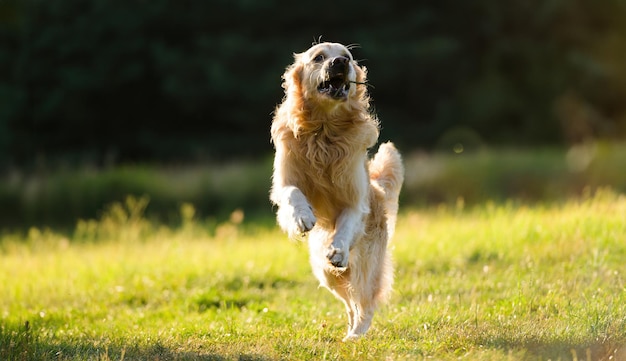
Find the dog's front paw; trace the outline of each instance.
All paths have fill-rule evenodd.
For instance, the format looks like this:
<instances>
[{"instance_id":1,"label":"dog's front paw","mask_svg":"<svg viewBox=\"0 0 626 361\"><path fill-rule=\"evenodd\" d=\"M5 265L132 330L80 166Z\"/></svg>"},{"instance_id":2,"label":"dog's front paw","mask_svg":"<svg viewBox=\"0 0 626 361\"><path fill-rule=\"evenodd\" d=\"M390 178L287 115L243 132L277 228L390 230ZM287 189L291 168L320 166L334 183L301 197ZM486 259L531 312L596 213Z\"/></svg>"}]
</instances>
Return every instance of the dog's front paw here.
<instances>
[{"instance_id":1,"label":"dog's front paw","mask_svg":"<svg viewBox=\"0 0 626 361\"><path fill-rule=\"evenodd\" d=\"M305 206L307 207L294 208L294 213L293 215L294 219L294 223L296 226L299 233L303 234L309 231L314 227L317 220L310 206Z\"/></svg>"},{"instance_id":2,"label":"dog's front paw","mask_svg":"<svg viewBox=\"0 0 626 361\"><path fill-rule=\"evenodd\" d=\"M309 231L315 226L317 220L314 214L311 206L302 192L297 187L287 187L281 200L277 215L277 219L280 226L289 236L290 238L295 239Z\"/></svg>"},{"instance_id":3,"label":"dog's front paw","mask_svg":"<svg viewBox=\"0 0 626 361\"><path fill-rule=\"evenodd\" d=\"M348 252L340 248L336 248L333 244L328 249L326 256L332 266L339 269L345 269L348 265Z\"/></svg>"}]
</instances>

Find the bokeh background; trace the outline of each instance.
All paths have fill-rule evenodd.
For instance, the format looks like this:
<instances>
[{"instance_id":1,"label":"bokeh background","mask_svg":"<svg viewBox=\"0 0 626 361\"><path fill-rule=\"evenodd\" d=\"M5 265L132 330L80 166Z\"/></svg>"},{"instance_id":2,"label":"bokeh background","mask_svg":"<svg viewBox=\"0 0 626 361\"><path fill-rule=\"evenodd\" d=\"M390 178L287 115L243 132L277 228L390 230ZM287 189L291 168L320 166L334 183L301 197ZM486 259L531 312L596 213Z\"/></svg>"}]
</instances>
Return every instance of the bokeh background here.
<instances>
[{"instance_id":1,"label":"bokeh background","mask_svg":"<svg viewBox=\"0 0 626 361\"><path fill-rule=\"evenodd\" d=\"M579 194L590 186L625 188L626 157L622 143L626 133L626 3L621 0L568 0L382 1L298 2L278 0L150 0L0 0L0 227L31 224L70 224L79 218L95 217L107 204L132 194L151 198L147 211L165 221L175 222L181 202L194 203L200 217L219 217L241 208L248 215L268 216L273 211L267 199L272 152L269 131L273 110L283 97L279 78L295 52L302 52L318 39L359 45L352 53L369 71L370 91L383 126L380 141L393 140L405 155L408 182L402 200L409 206L446 202L521 199L539 201Z\"/></svg>"}]
</instances>

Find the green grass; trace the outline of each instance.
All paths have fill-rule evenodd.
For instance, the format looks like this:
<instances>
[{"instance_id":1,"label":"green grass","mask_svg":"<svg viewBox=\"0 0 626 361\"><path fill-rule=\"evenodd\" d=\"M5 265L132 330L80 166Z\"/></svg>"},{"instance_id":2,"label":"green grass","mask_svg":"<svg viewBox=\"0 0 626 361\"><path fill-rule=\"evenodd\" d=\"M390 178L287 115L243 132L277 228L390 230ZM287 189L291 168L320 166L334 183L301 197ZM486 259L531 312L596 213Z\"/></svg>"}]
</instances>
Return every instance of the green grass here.
<instances>
[{"instance_id":1,"label":"green grass","mask_svg":"<svg viewBox=\"0 0 626 361\"><path fill-rule=\"evenodd\" d=\"M512 203L446 206L404 211L400 218L392 249L396 264L395 292L389 304L380 309L366 338L352 343L341 343L347 325L342 305L324 289L319 289L309 269L306 244L288 241L276 228L241 221L241 214L235 213L230 221L215 226L196 219L192 205L181 206L181 226L168 227L150 222L142 216L146 200L130 198L125 204L113 204L98 220L80 221L69 235L32 227L27 233L4 233L0 242L0 360L310 360L384 359L551 360L618 360L626 359L626 196L605 190L554 206L525 206Z\"/></svg>"}]
</instances>

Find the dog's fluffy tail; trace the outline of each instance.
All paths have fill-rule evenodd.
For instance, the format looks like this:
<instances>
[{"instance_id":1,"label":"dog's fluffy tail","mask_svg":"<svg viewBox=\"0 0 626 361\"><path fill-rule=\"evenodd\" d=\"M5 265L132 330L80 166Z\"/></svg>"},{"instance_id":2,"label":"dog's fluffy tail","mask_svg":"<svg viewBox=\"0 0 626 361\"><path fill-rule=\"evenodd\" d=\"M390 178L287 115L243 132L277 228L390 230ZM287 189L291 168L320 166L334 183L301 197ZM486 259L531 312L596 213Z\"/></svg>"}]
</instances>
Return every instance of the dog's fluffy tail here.
<instances>
[{"instance_id":1,"label":"dog's fluffy tail","mask_svg":"<svg viewBox=\"0 0 626 361\"><path fill-rule=\"evenodd\" d=\"M385 207L387 215L387 222L389 237L392 235L395 228L395 223L398 210L398 200L404 177L404 169L401 156L391 141L381 144L377 153L371 160L369 164L369 169L370 179L378 185L383 191L385 195Z\"/></svg>"}]
</instances>

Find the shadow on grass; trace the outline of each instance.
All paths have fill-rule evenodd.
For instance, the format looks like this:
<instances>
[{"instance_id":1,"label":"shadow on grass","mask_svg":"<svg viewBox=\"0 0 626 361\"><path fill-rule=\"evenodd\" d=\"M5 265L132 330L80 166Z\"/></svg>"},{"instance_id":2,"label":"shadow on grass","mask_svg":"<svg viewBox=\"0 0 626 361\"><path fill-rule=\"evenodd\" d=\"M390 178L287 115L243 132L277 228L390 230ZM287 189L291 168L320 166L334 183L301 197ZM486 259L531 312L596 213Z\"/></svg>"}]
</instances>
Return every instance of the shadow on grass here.
<instances>
[{"instance_id":1,"label":"shadow on grass","mask_svg":"<svg viewBox=\"0 0 626 361\"><path fill-rule=\"evenodd\" d=\"M564 341L521 340L503 337L493 337L480 343L484 346L491 348L507 350L519 350L523 351L525 355L525 359L545 360L626 360L626 341L619 342L608 340L578 344L574 344L570 342Z\"/></svg>"},{"instance_id":2,"label":"shadow on grass","mask_svg":"<svg viewBox=\"0 0 626 361\"><path fill-rule=\"evenodd\" d=\"M119 360L202 361L268 361L272 358L258 354L241 354L235 349L221 353L208 350L186 351L173 349L163 345L158 341L154 344L145 346L135 345L121 345L114 343L99 343L97 339L92 342L81 340L74 342L56 342L52 339L45 339L26 322L22 324L0 324L0 361L36 361L82 360L115 361ZM602 341L592 342L583 341L579 344L567 341L548 341L533 339L522 339L503 335L501 336L490 336L475 343L484 349L502 350L504 354L515 355L513 359L526 360L626 360L626 340L613 340L609 338ZM335 339L326 339L326 343L333 343Z\"/></svg>"},{"instance_id":3,"label":"shadow on grass","mask_svg":"<svg viewBox=\"0 0 626 361\"><path fill-rule=\"evenodd\" d=\"M93 343L79 342L74 343L66 342L48 342L40 338L33 330L27 321L21 325L0 324L0 360L7 361L20 361L75 360L73 359L106 361L121 360L156 360L165 361L169 360L186 361L225 361L229 360L248 361L265 361L270 359L262 355L246 354L237 354L236 349L229 355L221 355L216 353L199 351L195 352L173 350L158 343L150 346L121 346L113 344L107 345L97 345Z\"/></svg>"}]
</instances>

